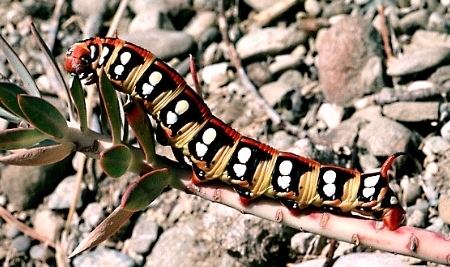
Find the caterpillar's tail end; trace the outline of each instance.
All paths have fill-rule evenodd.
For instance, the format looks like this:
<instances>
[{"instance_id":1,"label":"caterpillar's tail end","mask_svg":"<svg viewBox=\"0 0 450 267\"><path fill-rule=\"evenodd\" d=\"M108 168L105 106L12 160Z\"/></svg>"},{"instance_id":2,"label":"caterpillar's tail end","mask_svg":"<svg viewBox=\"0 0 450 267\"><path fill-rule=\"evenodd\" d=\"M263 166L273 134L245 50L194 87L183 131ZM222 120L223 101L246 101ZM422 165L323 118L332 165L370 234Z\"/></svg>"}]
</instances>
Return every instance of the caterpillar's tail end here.
<instances>
[{"instance_id":1,"label":"caterpillar's tail end","mask_svg":"<svg viewBox=\"0 0 450 267\"><path fill-rule=\"evenodd\" d=\"M383 164L380 170L381 177L388 179L388 175L387 173L392 164L396 158L402 155L406 155L405 154L404 152L397 152L388 157L388 158Z\"/></svg>"},{"instance_id":2,"label":"caterpillar's tail end","mask_svg":"<svg viewBox=\"0 0 450 267\"><path fill-rule=\"evenodd\" d=\"M387 211L382 220L383 220L384 224L388 229L392 231L398 229L403 221L405 212L402 207L392 207Z\"/></svg>"}]
</instances>

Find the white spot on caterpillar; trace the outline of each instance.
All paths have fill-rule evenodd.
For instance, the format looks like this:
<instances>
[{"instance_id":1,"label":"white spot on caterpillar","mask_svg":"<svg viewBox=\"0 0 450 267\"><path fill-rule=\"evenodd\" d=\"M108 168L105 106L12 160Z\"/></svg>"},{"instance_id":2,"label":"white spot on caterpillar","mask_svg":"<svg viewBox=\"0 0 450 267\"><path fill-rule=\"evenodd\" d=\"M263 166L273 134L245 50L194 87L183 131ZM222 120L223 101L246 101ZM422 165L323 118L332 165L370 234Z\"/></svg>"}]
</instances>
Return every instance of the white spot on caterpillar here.
<instances>
[{"instance_id":1,"label":"white spot on caterpillar","mask_svg":"<svg viewBox=\"0 0 450 267\"><path fill-rule=\"evenodd\" d=\"M90 55L91 59L95 59L95 56L97 51L97 47L95 45L91 45L90 48Z\"/></svg>"},{"instance_id":2,"label":"white spot on caterpillar","mask_svg":"<svg viewBox=\"0 0 450 267\"><path fill-rule=\"evenodd\" d=\"M336 172L332 170L327 170L323 175L323 181L324 179L325 183L330 184L334 183L336 179Z\"/></svg>"},{"instance_id":3,"label":"white spot on caterpillar","mask_svg":"<svg viewBox=\"0 0 450 267\"><path fill-rule=\"evenodd\" d=\"M168 111L167 113L166 120L166 125L171 125L177 122L178 118L177 114L173 113L172 111Z\"/></svg>"},{"instance_id":4,"label":"white spot on caterpillar","mask_svg":"<svg viewBox=\"0 0 450 267\"><path fill-rule=\"evenodd\" d=\"M289 188L291 181L291 177L289 176L279 176L277 180L277 182L278 186L282 188L282 189L286 189Z\"/></svg>"},{"instance_id":5,"label":"white spot on caterpillar","mask_svg":"<svg viewBox=\"0 0 450 267\"><path fill-rule=\"evenodd\" d=\"M246 147L242 147L238 152L237 157L239 161L239 162L243 163L247 163L251 156L251 152L250 148Z\"/></svg>"},{"instance_id":6,"label":"white spot on caterpillar","mask_svg":"<svg viewBox=\"0 0 450 267\"><path fill-rule=\"evenodd\" d=\"M192 166L192 162L189 157L188 158L185 154L184 157L183 157L186 164L189 164L187 165Z\"/></svg>"},{"instance_id":7,"label":"white spot on caterpillar","mask_svg":"<svg viewBox=\"0 0 450 267\"><path fill-rule=\"evenodd\" d=\"M105 58L109 53L109 48L105 46L105 48L104 46L99 60L99 64L100 66L104 64L105 60Z\"/></svg>"},{"instance_id":8,"label":"white spot on caterpillar","mask_svg":"<svg viewBox=\"0 0 450 267\"><path fill-rule=\"evenodd\" d=\"M372 187L376 186L377 182L378 183L380 176L381 175L374 175L376 176L371 176L366 178L364 181L364 186L367 187Z\"/></svg>"},{"instance_id":9,"label":"white spot on caterpillar","mask_svg":"<svg viewBox=\"0 0 450 267\"><path fill-rule=\"evenodd\" d=\"M326 184L323 188L324 193L329 197L333 196L335 194L336 190L336 186L333 184Z\"/></svg>"},{"instance_id":10,"label":"white spot on caterpillar","mask_svg":"<svg viewBox=\"0 0 450 267\"><path fill-rule=\"evenodd\" d=\"M393 205L397 205L399 203L397 198L395 196L391 196L390 200L390 204Z\"/></svg>"},{"instance_id":11,"label":"white spot on caterpillar","mask_svg":"<svg viewBox=\"0 0 450 267\"><path fill-rule=\"evenodd\" d=\"M285 160L279 164L279 172L283 175L289 175L291 173L293 165L291 161Z\"/></svg>"},{"instance_id":12,"label":"white spot on caterpillar","mask_svg":"<svg viewBox=\"0 0 450 267\"><path fill-rule=\"evenodd\" d=\"M364 188L362 192L362 193L365 198L369 198L372 197L375 192L375 188L373 187L369 187L371 188Z\"/></svg>"},{"instance_id":13,"label":"white spot on caterpillar","mask_svg":"<svg viewBox=\"0 0 450 267\"><path fill-rule=\"evenodd\" d=\"M156 71L155 71L151 73L149 77L149 83L154 86L156 85L160 82L162 78L162 74L160 72Z\"/></svg>"},{"instance_id":14,"label":"white spot on caterpillar","mask_svg":"<svg viewBox=\"0 0 450 267\"><path fill-rule=\"evenodd\" d=\"M196 153L198 157L202 157L207 153L208 149L208 148L205 144L198 142L196 144Z\"/></svg>"},{"instance_id":15,"label":"white spot on caterpillar","mask_svg":"<svg viewBox=\"0 0 450 267\"><path fill-rule=\"evenodd\" d=\"M145 95L150 95L153 90L154 90L154 86L151 85L147 83L144 83L142 89L142 93L145 97Z\"/></svg>"},{"instance_id":16,"label":"white spot on caterpillar","mask_svg":"<svg viewBox=\"0 0 450 267\"><path fill-rule=\"evenodd\" d=\"M131 53L129 52L124 52L120 55L119 59L120 57L120 62L122 65L126 65L131 59Z\"/></svg>"},{"instance_id":17,"label":"white spot on caterpillar","mask_svg":"<svg viewBox=\"0 0 450 267\"><path fill-rule=\"evenodd\" d=\"M217 134L216 130L212 128L208 128L203 134L202 136L202 140L206 145L210 145L215 139L217 135Z\"/></svg>"},{"instance_id":18,"label":"white spot on caterpillar","mask_svg":"<svg viewBox=\"0 0 450 267\"><path fill-rule=\"evenodd\" d=\"M182 100L178 101L175 107L175 113L179 115L180 115L186 112L189 108L189 103L185 100Z\"/></svg>"},{"instance_id":19,"label":"white spot on caterpillar","mask_svg":"<svg viewBox=\"0 0 450 267\"><path fill-rule=\"evenodd\" d=\"M244 176L245 173L247 168L245 164L235 164L233 167L233 169L237 177L241 177Z\"/></svg>"},{"instance_id":20,"label":"white spot on caterpillar","mask_svg":"<svg viewBox=\"0 0 450 267\"><path fill-rule=\"evenodd\" d=\"M114 69L114 73L117 75L122 75L122 74L124 70L124 66L122 65L117 65Z\"/></svg>"}]
</instances>

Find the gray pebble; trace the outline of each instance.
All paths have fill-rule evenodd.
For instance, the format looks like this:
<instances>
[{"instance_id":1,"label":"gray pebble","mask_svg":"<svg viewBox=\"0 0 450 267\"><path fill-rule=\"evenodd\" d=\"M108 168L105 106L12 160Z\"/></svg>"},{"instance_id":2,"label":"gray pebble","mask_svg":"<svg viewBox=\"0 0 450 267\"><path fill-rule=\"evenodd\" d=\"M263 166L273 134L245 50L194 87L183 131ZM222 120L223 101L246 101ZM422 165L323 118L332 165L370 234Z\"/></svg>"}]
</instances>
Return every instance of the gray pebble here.
<instances>
[{"instance_id":1,"label":"gray pebble","mask_svg":"<svg viewBox=\"0 0 450 267\"><path fill-rule=\"evenodd\" d=\"M57 240L65 223L64 219L56 213L49 210L38 210L33 218L33 224L34 230L43 236L53 241Z\"/></svg>"},{"instance_id":2,"label":"gray pebble","mask_svg":"<svg viewBox=\"0 0 450 267\"><path fill-rule=\"evenodd\" d=\"M176 56L187 53L193 46L194 44L193 38L189 35L183 32L162 30L155 29L143 32L139 32L122 34L121 37L123 39L147 49L153 53L158 57L164 60L171 59Z\"/></svg>"},{"instance_id":3,"label":"gray pebble","mask_svg":"<svg viewBox=\"0 0 450 267\"><path fill-rule=\"evenodd\" d=\"M430 68L440 66L449 62L450 62L450 48L444 47L424 47L418 49L414 51L410 51L406 53L401 57L394 60L388 62L387 74L391 76L400 76L420 72Z\"/></svg>"},{"instance_id":4,"label":"gray pebble","mask_svg":"<svg viewBox=\"0 0 450 267\"><path fill-rule=\"evenodd\" d=\"M397 121L408 122L434 121L436 121L439 119L439 110L440 102L410 102L397 102L390 104L384 105L382 111L385 116L393 119Z\"/></svg>"},{"instance_id":5,"label":"gray pebble","mask_svg":"<svg viewBox=\"0 0 450 267\"><path fill-rule=\"evenodd\" d=\"M244 0L244 2L252 8L256 10L256 11L260 11L270 7L274 4L274 1L268 0Z\"/></svg>"},{"instance_id":6,"label":"gray pebble","mask_svg":"<svg viewBox=\"0 0 450 267\"><path fill-rule=\"evenodd\" d=\"M246 35L239 40L236 45L236 49L239 56L242 60L270 55L278 54L278 53L295 48L297 45L305 43L307 40L307 34L304 32L293 27L286 28L274 27L270 27L259 30L256 30Z\"/></svg>"},{"instance_id":7,"label":"gray pebble","mask_svg":"<svg viewBox=\"0 0 450 267\"><path fill-rule=\"evenodd\" d=\"M402 203L408 204L412 204L419 198L420 198L422 192L421 188L422 187L418 184L417 179L410 178L406 176L405 176L400 180L400 185L403 191L403 198Z\"/></svg>"},{"instance_id":8,"label":"gray pebble","mask_svg":"<svg viewBox=\"0 0 450 267\"><path fill-rule=\"evenodd\" d=\"M442 14L435 12L434 12L430 15L427 26L427 30L434 31L446 34L447 33L448 33L449 28L449 24L447 20Z\"/></svg>"},{"instance_id":9,"label":"gray pebble","mask_svg":"<svg viewBox=\"0 0 450 267\"><path fill-rule=\"evenodd\" d=\"M387 156L399 151L408 151L410 148L410 142L414 139L413 132L401 124L384 117L379 117L372 120L359 130L359 138L357 142L359 147L366 148L369 153L378 156Z\"/></svg>"},{"instance_id":10,"label":"gray pebble","mask_svg":"<svg viewBox=\"0 0 450 267\"><path fill-rule=\"evenodd\" d=\"M315 0L306 0L304 4L304 8L307 13L312 17L317 17L320 13L322 10L322 8L319 2Z\"/></svg>"},{"instance_id":11,"label":"gray pebble","mask_svg":"<svg viewBox=\"0 0 450 267\"><path fill-rule=\"evenodd\" d=\"M381 61L383 53L379 34L369 22L360 17L344 16L327 31L322 35L321 39L317 41L318 53L316 60L316 64L320 79L322 89L327 102L336 103L340 105L347 106L351 105L355 99L359 99L363 95L379 90L383 85Z\"/></svg>"},{"instance_id":12,"label":"gray pebble","mask_svg":"<svg viewBox=\"0 0 450 267\"><path fill-rule=\"evenodd\" d=\"M72 263L74 267L84 267L105 266L111 266L130 267L134 267L135 263L130 257L116 250L101 247L95 248L95 250L87 252L78 256L73 259Z\"/></svg>"},{"instance_id":13,"label":"gray pebble","mask_svg":"<svg viewBox=\"0 0 450 267\"><path fill-rule=\"evenodd\" d=\"M286 94L294 89L291 85L285 83L280 81L274 81L276 82L271 82L265 84L259 88L259 91L262 96L270 106L274 106L281 101Z\"/></svg>"},{"instance_id":14,"label":"gray pebble","mask_svg":"<svg viewBox=\"0 0 450 267\"><path fill-rule=\"evenodd\" d=\"M133 229L132 235L130 239L130 249L137 253L144 254L148 253L150 248L157 239L158 235L159 226L154 222L152 218L144 213L139 220Z\"/></svg>"},{"instance_id":15,"label":"gray pebble","mask_svg":"<svg viewBox=\"0 0 450 267\"><path fill-rule=\"evenodd\" d=\"M424 146L423 144L422 152L426 155L443 155L446 151L450 150L450 142L446 140L440 136L430 136L432 137L426 138L423 142Z\"/></svg>"},{"instance_id":16,"label":"gray pebble","mask_svg":"<svg viewBox=\"0 0 450 267\"><path fill-rule=\"evenodd\" d=\"M12 246L16 251L21 252L25 252L29 250L30 249L31 241L29 237L25 235L20 235L18 236L12 240Z\"/></svg>"},{"instance_id":17,"label":"gray pebble","mask_svg":"<svg viewBox=\"0 0 450 267\"><path fill-rule=\"evenodd\" d=\"M450 197L446 195L442 195L439 201L438 209L439 213L439 217L447 224L450 224L450 208L449 210L450 204Z\"/></svg>"},{"instance_id":18,"label":"gray pebble","mask_svg":"<svg viewBox=\"0 0 450 267\"><path fill-rule=\"evenodd\" d=\"M103 14L107 9L109 0L98 0L94 1L86 0L75 0L73 1L72 2L72 8L75 13L82 15L87 16L98 13L99 14Z\"/></svg>"},{"instance_id":19,"label":"gray pebble","mask_svg":"<svg viewBox=\"0 0 450 267\"><path fill-rule=\"evenodd\" d=\"M401 256L388 253L352 253L350 254L341 256L334 262L333 267L361 266L380 267L392 266L401 267L410 267L410 264L404 261Z\"/></svg>"},{"instance_id":20,"label":"gray pebble","mask_svg":"<svg viewBox=\"0 0 450 267\"><path fill-rule=\"evenodd\" d=\"M40 244L32 246L29 252L31 258L37 260L44 262L48 260L49 259L54 258L54 252L49 249L49 247L43 244Z\"/></svg>"},{"instance_id":21,"label":"gray pebble","mask_svg":"<svg viewBox=\"0 0 450 267\"><path fill-rule=\"evenodd\" d=\"M217 15L215 12L209 11L202 11L204 12L199 12L191 19L189 23L184 30L184 32L185 32L193 37L196 42L198 42L201 40L202 36L206 30L207 29L211 27L216 23Z\"/></svg>"},{"instance_id":22,"label":"gray pebble","mask_svg":"<svg viewBox=\"0 0 450 267\"><path fill-rule=\"evenodd\" d=\"M81 216L84 219L88 226L93 227L97 226L105 217L103 206L99 203L95 202L91 203L89 203L86 207Z\"/></svg>"},{"instance_id":23,"label":"gray pebble","mask_svg":"<svg viewBox=\"0 0 450 267\"><path fill-rule=\"evenodd\" d=\"M59 184L49 197L47 205L49 209L56 210L61 210L68 209L72 202L75 192L74 188L76 187L75 182L75 176L68 176ZM83 205L82 198L85 192L86 188L85 184L81 182L81 187L79 196L77 200L76 207L79 208Z\"/></svg>"},{"instance_id":24,"label":"gray pebble","mask_svg":"<svg viewBox=\"0 0 450 267\"><path fill-rule=\"evenodd\" d=\"M400 19L399 24L400 29L405 33L409 34L414 32L415 30L420 29L425 29L427 25L430 13L428 10L424 9L419 9L419 10L411 12Z\"/></svg>"}]
</instances>

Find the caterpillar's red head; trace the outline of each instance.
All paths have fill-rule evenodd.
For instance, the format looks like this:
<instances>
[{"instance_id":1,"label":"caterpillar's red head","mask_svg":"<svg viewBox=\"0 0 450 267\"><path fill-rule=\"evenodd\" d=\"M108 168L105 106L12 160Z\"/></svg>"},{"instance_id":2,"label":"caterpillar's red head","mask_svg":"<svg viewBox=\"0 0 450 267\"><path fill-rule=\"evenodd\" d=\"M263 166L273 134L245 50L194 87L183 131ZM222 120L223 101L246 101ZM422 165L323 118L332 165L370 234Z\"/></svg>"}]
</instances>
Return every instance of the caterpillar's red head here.
<instances>
[{"instance_id":1,"label":"caterpillar's red head","mask_svg":"<svg viewBox=\"0 0 450 267\"><path fill-rule=\"evenodd\" d=\"M66 53L66 58L64 64L64 66L67 72L78 75L82 79L87 79L87 84L94 82L95 70L97 65L98 59L99 47L100 47L97 43L101 41L97 38L93 38L80 42L76 43L70 47L70 48Z\"/></svg>"},{"instance_id":2,"label":"caterpillar's red head","mask_svg":"<svg viewBox=\"0 0 450 267\"><path fill-rule=\"evenodd\" d=\"M72 46L66 53L66 57L64 65L65 69L70 73L76 74L80 74L84 73L87 67L91 64L90 53L90 52L87 46L82 43L77 43Z\"/></svg>"}]
</instances>

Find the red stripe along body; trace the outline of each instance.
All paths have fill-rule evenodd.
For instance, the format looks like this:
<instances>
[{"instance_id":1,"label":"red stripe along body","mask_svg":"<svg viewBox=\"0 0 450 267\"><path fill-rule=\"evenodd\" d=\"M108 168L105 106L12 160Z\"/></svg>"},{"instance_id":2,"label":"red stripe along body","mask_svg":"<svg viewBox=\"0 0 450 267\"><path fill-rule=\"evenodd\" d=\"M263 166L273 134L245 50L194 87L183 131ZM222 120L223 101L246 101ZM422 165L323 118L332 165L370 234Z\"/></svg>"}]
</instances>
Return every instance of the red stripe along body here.
<instances>
[{"instance_id":1,"label":"red stripe along body","mask_svg":"<svg viewBox=\"0 0 450 267\"><path fill-rule=\"evenodd\" d=\"M404 211L388 184L387 171L394 160L400 153L390 156L383 165L379 173L364 173L332 165L323 165L316 161L286 152L282 152L260 142L243 136L214 116L203 101L185 82L181 76L147 50L116 38L92 38L74 44L66 54L65 67L67 71L78 75L89 83L96 82L98 69L102 67L117 90L129 94L142 104L157 121L159 139L184 155L193 167L193 181L197 183L215 179L219 179L234 186L243 204L262 195L278 199L294 213L310 205L338 212L352 212L378 220L383 220L386 226L392 230L398 228L403 218Z\"/></svg>"}]
</instances>

